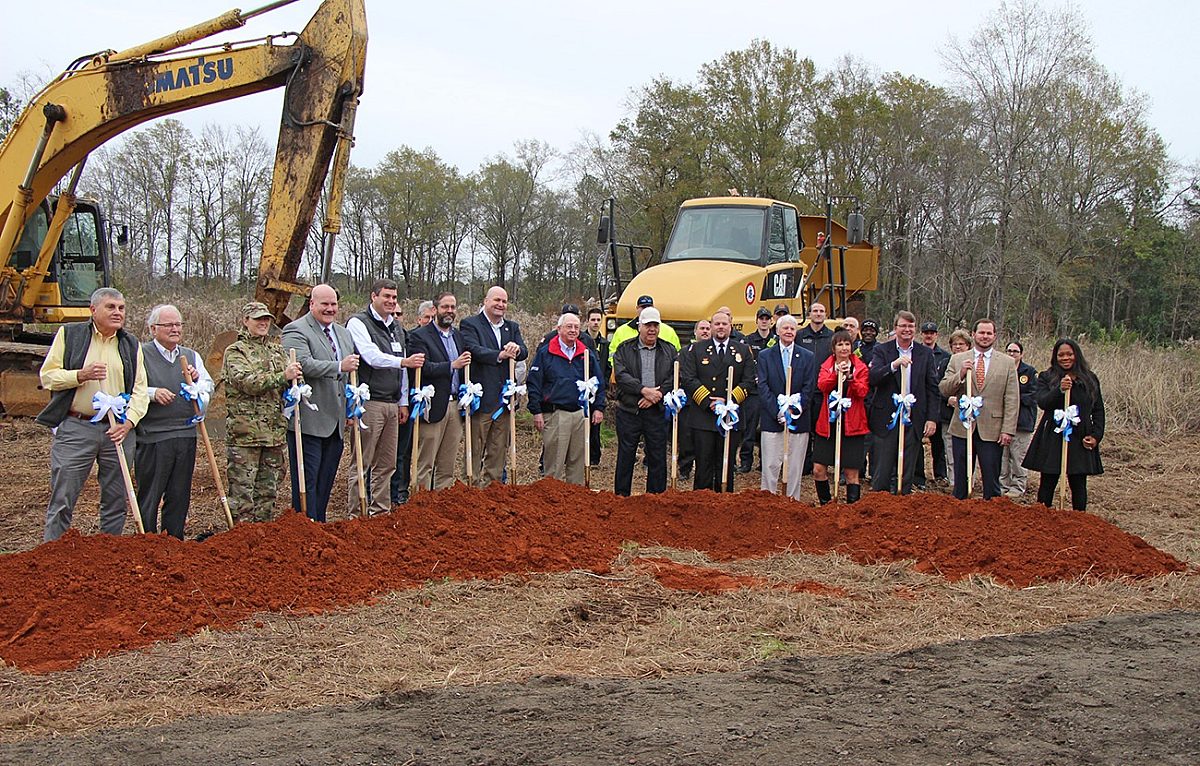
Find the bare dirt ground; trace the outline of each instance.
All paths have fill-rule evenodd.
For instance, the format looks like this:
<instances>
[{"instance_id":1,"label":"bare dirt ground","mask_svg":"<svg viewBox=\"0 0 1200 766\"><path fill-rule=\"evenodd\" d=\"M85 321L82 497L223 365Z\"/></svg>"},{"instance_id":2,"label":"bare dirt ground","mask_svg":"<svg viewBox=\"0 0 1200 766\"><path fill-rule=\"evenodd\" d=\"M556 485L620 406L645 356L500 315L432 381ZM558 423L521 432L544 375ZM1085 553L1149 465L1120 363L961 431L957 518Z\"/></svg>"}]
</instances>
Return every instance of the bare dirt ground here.
<instances>
[{"instance_id":1,"label":"bare dirt ground","mask_svg":"<svg viewBox=\"0 0 1200 766\"><path fill-rule=\"evenodd\" d=\"M770 762L821 763L1194 763L1200 761L1195 690L1200 674L1200 460L1200 439L1160 442L1130 434L1111 434L1104 447L1108 474L1090 482L1093 512L1193 566L1193 573L1133 581L1086 579L1011 589L982 576L952 582L901 564L859 564L840 556L791 553L718 565L728 575L778 582L815 581L828 587L818 593L751 587L713 593L667 587L636 564L640 556L716 568L702 552L628 546L614 553L613 571L603 576L581 571L479 581L431 580L418 589L382 595L372 603L319 615L263 613L234 631L205 631L143 650L89 660L74 670L44 675L0 670L0 762L25 763L731 763ZM0 525L0 550L13 553L38 544L46 496L48 434L28 421L0 422L0 474L8 478ZM189 534L220 526L216 494L202 464ZM89 484L75 521L82 533L95 533L96 488ZM608 450L594 486L611 486L612 450ZM536 450L528 449L520 467L525 481L536 476Z\"/></svg>"}]
</instances>

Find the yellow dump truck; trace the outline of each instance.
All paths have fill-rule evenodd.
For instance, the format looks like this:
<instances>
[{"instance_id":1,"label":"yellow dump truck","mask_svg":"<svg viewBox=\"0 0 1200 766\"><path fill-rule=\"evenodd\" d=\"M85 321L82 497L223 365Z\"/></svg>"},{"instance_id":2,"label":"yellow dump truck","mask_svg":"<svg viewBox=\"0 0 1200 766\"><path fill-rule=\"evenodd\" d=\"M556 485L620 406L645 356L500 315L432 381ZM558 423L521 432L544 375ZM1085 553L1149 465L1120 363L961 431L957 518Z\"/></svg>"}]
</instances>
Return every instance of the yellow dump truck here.
<instances>
[{"instance_id":1,"label":"yellow dump truck","mask_svg":"<svg viewBox=\"0 0 1200 766\"><path fill-rule=\"evenodd\" d=\"M831 219L831 204L825 216L800 215L795 205L767 198L731 196L690 199L682 203L665 251L655 265L638 270L638 255L645 261L647 248L616 243L610 202L602 215L599 240L606 245L620 299L608 307L605 327L609 334L636 315L638 296L651 295L665 322L672 326L683 340L691 339L695 321L710 317L721 305L731 308L734 327L748 333L754 329L757 310L784 304L802 321L812 301L824 302L831 318L845 317L848 304L877 288L879 249L863 239L862 214L855 212L848 217L849 229ZM621 262L627 253L627 281L621 279Z\"/></svg>"}]
</instances>

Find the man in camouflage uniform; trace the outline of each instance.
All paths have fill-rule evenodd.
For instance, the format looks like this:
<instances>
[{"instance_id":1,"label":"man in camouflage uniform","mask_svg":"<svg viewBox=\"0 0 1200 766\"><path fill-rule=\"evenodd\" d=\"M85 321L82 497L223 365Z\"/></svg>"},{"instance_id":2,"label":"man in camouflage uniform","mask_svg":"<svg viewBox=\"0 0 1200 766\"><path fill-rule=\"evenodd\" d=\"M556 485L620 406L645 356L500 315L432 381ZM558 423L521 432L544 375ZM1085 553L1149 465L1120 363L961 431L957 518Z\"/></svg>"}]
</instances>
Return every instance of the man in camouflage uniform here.
<instances>
[{"instance_id":1,"label":"man in camouflage uniform","mask_svg":"<svg viewBox=\"0 0 1200 766\"><path fill-rule=\"evenodd\" d=\"M273 316L262 302L249 302L242 309L243 326L237 340L226 349L221 376L225 384L227 411L228 501L236 521L270 521L276 500L278 483L284 474L286 465L285 442L286 422L282 413L281 392L302 373L299 362L289 364L277 337L269 336Z\"/></svg>"}]
</instances>

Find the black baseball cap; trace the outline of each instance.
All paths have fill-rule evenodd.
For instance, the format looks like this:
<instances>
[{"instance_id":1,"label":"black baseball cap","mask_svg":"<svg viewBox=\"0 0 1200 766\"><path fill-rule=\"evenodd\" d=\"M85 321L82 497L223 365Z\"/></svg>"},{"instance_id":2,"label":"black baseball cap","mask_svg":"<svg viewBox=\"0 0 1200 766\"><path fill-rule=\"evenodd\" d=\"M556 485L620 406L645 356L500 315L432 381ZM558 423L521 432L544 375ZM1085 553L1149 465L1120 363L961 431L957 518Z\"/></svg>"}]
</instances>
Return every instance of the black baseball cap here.
<instances>
[{"instance_id":1,"label":"black baseball cap","mask_svg":"<svg viewBox=\"0 0 1200 766\"><path fill-rule=\"evenodd\" d=\"M921 332L938 332L938 325L934 322L928 321L921 324L920 328Z\"/></svg>"},{"instance_id":2,"label":"black baseball cap","mask_svg":"<svg viewBox=\"0 0 1200 766\"><path fill-rule=\"evenodd\" d=\"M867 319L862 322L862 329L872 329L877 330L879 329L879 325L877 321L872 319Z\"/></svg>"},{"instance_id":3,"label":"black baseball cap","mask_svg":"<svg viewBox=\"0 0 1200 766\"><path fill-rule=\"evenodd\" d=\"M777 304L774 309L774 315L777 316L785 315L790 313L789 307L785 304Z\"/></svg>"},{"instance_id":4,"label":"black baseball cap","mask_svg":"<svg viewBox=\"0 0 1200 766\"><path fill-rule=\"evenodd\" d=\"M639 309L642 308L649 307L654 305L654 300L652 296L648 295L643 295L638 297L636 304Z\"/></svg>"},{"instance_id":5,"label":"black baseball cap","mask_svg":"<svg viewBox=\"0 0 1200 766\"><path fill-rule=\"evenodd\" d=\"M560 314L574 314L578 316L580 314L580 310L577 305L568 303L563 305Z\"/></svg>"},{"instance_id":6,"label":"black baseball cap","mask_svg":"<svg viewBox=\"0 0 1200 766\"><path fill-rule=\"evenodd\" d=\"M770 310L765 307L760 307L756 314L756 318L761 318L763 317L770 318L773 316Z\"/></svg>"}]
</instances>

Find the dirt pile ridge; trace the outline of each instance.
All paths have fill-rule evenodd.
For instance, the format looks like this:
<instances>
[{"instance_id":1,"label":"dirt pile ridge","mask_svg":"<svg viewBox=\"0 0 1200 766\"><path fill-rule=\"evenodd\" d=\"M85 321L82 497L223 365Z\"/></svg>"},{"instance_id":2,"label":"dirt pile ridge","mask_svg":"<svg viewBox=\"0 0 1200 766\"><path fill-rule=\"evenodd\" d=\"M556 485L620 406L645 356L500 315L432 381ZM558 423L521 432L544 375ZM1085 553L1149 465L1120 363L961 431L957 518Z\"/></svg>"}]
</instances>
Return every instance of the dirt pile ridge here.
<instances>
[{"instance_id":1,"label":"dirt pile ridge","mask_svg":"<svg viewBox=\"0 0 1200 766\"><path fill-rule=\"evenodd\" d=\"M624 541L703 551L717 560L757 558L785 551L837 552L864 563L915 559L917 569L956 579L980 572L1012 586L1079 577L1147 577L1186 570L1185 564L1093 515L1020 505L1005 500L960 502L941 495L891 496L873 493L855 506L811 507L759 491L720 496L706 491L623 498L545 479L533 485L475 490L460 486L437 493L422 493L391 515L318 525L293 512L272 523L241 525L202 543L181 542L167 536L84 537L74 533L30 551L0 557L0 658L31 673L67 669L92 656L129 650L210 627L229 628L258 612L314 613L368 601L374 594L413 587L439 577L492 579L511 574L582 569L605 573Z\"/></svg>"}]
</instances>

